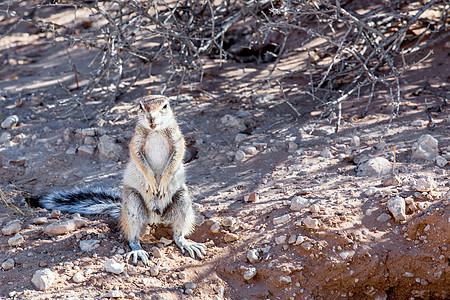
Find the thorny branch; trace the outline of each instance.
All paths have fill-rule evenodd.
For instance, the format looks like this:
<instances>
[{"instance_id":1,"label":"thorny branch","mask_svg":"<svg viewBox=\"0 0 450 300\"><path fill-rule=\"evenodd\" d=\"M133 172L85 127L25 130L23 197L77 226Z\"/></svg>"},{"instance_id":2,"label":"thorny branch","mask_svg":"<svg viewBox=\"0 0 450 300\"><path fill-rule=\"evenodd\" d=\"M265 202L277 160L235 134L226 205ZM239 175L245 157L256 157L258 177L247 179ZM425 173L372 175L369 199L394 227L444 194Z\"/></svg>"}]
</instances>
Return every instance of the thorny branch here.
<instances>
[{"instance_id":1,"label":"thorny branch","mask_svg":"<svg viewBox=\"0 0 450 300\"><path fill-rule=\"evenodd\" d=\"M344 102L355 97L359 99L366 94L368 99L361 117L366 115L375 99L386 99L392 106L389 126L398 113L402 97L401 76L413 66L432 55L429 50L425 55L423 50L450 36L448 18L449 0L434 0L413 2L404 0L387 1L383 4L364 4L364 9L358 10L358 1L346 0L305 0L217 1L177 0L145 1L131 0L93 1L69 0L39 0L29 1L9 0L0 5L0 17L7 21L0 39L12 34L22 22L38 28L42 32L53 35L54 39L71 46L84 46L93 51L98 51L94 71L89 79L72 97L75 103L82 108L84 99L100 87L107 87L110 93L109 108L111 103L132 87L155 62L165 62L170 78L161 88L161 93L167 92L168 86L172 87L171 93L180 93L183 85L203 80L204 71L203 62L206 55L218 58L221 63L227 60L245 61L233 47L232 31L242 34L237 38L247 40L249 44L239 46L250 51L257 46L255 63L267 63L268 75L264 80L250 83L248 87L232 92L236 98L243 99L264 85L279 85L282 91L282 102L288 104L298 117L303 114L299 110L303 97L309 97L318 102L317 108L329 110L325 115L336 116L336 131L340 128ZM294 50L307 52L309 58L304 67L281 71L276 67ZM67 23L43 17L38 12L51 8L55 10L74 9L74 19ZM282 81L296 74L308 78L307 83L287 84ZM76 12L81 10L90 11L89 20L82 27L76 17ZM313 40L325 41L320 45L310 46ZM249 33L244 33L246 28L250 28ZM218 97L227 97L229 92Z\"/></svg>"}]
</instances>

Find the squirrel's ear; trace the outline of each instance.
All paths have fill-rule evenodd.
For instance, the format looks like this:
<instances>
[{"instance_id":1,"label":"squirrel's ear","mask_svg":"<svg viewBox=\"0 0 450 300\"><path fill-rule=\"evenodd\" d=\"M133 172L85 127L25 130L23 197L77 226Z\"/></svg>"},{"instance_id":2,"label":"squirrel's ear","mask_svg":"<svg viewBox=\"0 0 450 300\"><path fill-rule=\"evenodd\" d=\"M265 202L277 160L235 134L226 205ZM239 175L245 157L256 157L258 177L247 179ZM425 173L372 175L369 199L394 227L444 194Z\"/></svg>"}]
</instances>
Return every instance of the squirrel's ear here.
<instances>
[{"instance_id":1,"label":"squirrel's ear","mask_svg":"<svg viewBox=\"0 0 450 300\"><path fill-rule=\"evenodd\" d=\"M141 112L144 112L145 108L144 110L144 106L142 102L143 101L139 101L139 108Z\"/></svg>"}]
</instances>

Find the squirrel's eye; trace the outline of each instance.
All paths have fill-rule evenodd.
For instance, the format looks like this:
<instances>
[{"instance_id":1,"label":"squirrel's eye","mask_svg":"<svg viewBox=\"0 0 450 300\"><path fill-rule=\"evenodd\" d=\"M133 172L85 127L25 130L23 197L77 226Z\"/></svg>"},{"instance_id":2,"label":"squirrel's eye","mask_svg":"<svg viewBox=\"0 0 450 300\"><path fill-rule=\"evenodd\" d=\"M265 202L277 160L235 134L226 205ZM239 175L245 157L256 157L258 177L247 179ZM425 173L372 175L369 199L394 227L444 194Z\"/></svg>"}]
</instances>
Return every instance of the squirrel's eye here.
<instances>
[{"instance_id":1,"label":"squirrel's eye","mask_svg":"<svg viewBox=\"0 0 450 300\"><path fill-rule=\"evenodd\" d=\"M163 110L167 109L167 104L165 104L162 108Z\"/></svg>"}]
</instances>

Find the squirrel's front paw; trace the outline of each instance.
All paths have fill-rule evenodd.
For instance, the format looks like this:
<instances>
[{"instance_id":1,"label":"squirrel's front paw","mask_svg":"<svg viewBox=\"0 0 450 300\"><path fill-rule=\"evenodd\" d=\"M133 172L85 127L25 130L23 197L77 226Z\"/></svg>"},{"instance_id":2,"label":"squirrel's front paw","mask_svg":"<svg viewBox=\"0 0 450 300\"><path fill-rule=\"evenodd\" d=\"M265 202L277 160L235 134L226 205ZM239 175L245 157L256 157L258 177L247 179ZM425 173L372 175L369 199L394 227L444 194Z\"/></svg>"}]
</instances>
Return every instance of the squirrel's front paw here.
<instances>
[{"instance_id":1,"label":"squirrel's front paw","mask_svg":"<svg viewBox=\"0 0 450 300\"><path fill-rule=\"evenodd\" d=\"M156 182L155 180L147 180L145 184L146 193L149 195L155 195L157 193Z\"/></svg>"},{"instance_id":2,"label":"squirrel's front paw","mask_svg":"<svg viewBox=\"0 0 450 300\"><path fill-rule=\"evenodd\" d=\"M158 196L162 199L166 198L168 196L169 192L169 182L166 182L166 180L161 180L161 182L159 186L158 192Z\"/></svg>"}]
</instances>

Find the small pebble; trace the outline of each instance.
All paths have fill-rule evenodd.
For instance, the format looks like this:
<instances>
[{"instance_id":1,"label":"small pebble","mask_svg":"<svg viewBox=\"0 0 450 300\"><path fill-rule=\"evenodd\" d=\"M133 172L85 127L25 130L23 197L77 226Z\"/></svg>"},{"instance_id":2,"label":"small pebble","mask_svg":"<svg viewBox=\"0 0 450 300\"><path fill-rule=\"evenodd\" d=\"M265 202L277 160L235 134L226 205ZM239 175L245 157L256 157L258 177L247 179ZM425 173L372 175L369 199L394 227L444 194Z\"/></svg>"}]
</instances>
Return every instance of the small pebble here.
<instances>
[{"instance_id":1,"label":"small pebble","mask_svg":"<svg viewBox=\"0 0 450 300\"><path fill-rule=\"evenodd\" d=\"M8 239L8 244L11 246L18 246L24 243L24 237L22 235L18 234L16 234L16 235Z\"/></svg>"},{"instance_id":2,"label":"small pebble","mask_svg":"<svg viewBox=\"0 0 450 300\"><path fill-rule=\"evenodd\" d=\"M2 230L1 230L4 235L9 236L17 234L22 229L22 225L23 223L19 220L11 220L13 221L9 221L6 226L3 227Z\"/></svg>"},{"instance_id":3,"label":"small pebble","mask_svg":"<svg viewBox=\"0 0 450 300\"><path fill-rule=\"evenodd\" d=\"M162 258L163 256L160 249L156 247L153 247L152 250L153 257L158 258Z\"/></svg>"},{"instance_id":4,"label":"small pebble","mask_svg":"<svg viewBox=\"0 0 450 300\"><path fill-rule=\"evenodd\" d=\"M313 229L319 229L321 224L321 222L319 220L308 217L302 220L303 224L308 228Z\"/></svg>"},{"instance_id":5,"label":"small pebble","mask_svg":"<svg viewBox=\"0 0 450 300\"><path fill-rule=\"evenodd\" d=\"M304 236L299 235L296 240L295 243L295 245L299 245L303 243L305 240Z\"/></svg>"},{"instance_id":6,"label":"small pebble","mask_svg":"<svg viewBox=\"0 0 450 300\"><path fill-rule=\"evenodd\" d=\"M245 270L243 275L244 279L248 281L249 280L253 278L257 273L257 272L256 268L252 267Z\"/></svg>"},{"instance_id":7,"label":"small pebble","mask_svg":"<svg viewBox=\"0 0 450 300\"><path fill-rule=\"evenodd\" d=\"M34 224L39 225L45 224L48 223L48 219L45 217L37 217L39 218L35 218L33 221Z\"/></svg>"},{"instance_id":8,"label":"small pebble","mask_svg":"<svg viewBox=\"0 0 450 300\"><path fill-rule=\"evenodd\" d=\"M411 126L418 127L422 127L424 126L426 122L423 120L415 120L411 122Z\"/></svg>"},{"instance_id":9,"label":"small pebble","mask_svg":"<svg viewBox=\"0 0 450 300\"><path fill-rule=\"evenodd\" d=\"M319 213L320 211L320 207L318 206L320 205L314 204L312 205L311 205L309 209L311 213Z\"/></svg>"},{"instance_id":10,"label":"small pebble","mask_svg":"<svg viewBox=\"0 0 450 300\"><path fill-rule=\"evenodd\" d=\"M247 259L248 259L250 263L255 263L259 261L259 257L258 252L256 249L252 249L247 252Z\"/></svg>"},{"instance_id":11,"label":"small pebble","mask_svg":"<svg viewBox=\"0 0 450 300\"><path fill-rule=\"evenodd\" d=\"M435 160L437 166L442 167L440 168L444 168L447 164L448 163L447 159L442 156L438 155Z\"/></svg>"},{"instance_id":12,"label":"small pebble","mask_svg":"<svg viewBox=\"0 0 450 300\"><path fill-rule=\"evenodd\" d=\"M406 220L406 212L405 214L406 208L406 204L403 198L399 196L396 196L396 197L389 199L387 203L387 206L389 210L397 221L401 221Z\"/></svg>"},{"instance_id":13,"label":"small pebble","mask_svg":"<svg viewBox=\"0 0 450 300\"><path fill-rule=\"evenodd\" d=\"M285 215L278 217L274 218L273 221L274 225L278 225L283 224L289 221L291 217L290 214L285 214Z\"/></svg>"},{"instance_id":14,"label":"small pebble","mask_svg":"<svg viewBox=\"0 0 450 300\"><path fill-rule=\"evenodd\" d=\"M431 176L423 176L416 181L415 189L420 192L429 192L435 189L436 189L436 184L434 180Z\"/></svg>"},{"instance_id":15,"label":"small pebble","mask_svg":"<svg viewBox=\"0 0 450 300\"><path fill-rule=\"evenodd\" d=\"M117 262L113 259L109 259L105 262L104 266L107 272L109 272L115 274L119 274L123 272L124 271L125 263L119 263Z\"/></svg>"},{"instance_id":16,"label":"small pebble","mask_svg":"<svg viewBox=\"0 0 450 300\"><path fill-rule=\"evenodd\" d=\"M187 278L187 274L185 272L181 272L178 274L178 278L181 280L186 280Z\"/></svg>"},{"instance_id":17,"label":"small pebble","mask_svg":"<svg viewBox=\"0 0 450 300\"><path fill-rule=\"evenodd\" d=\"M218 222L214 222L211 226L210 229L211 233L214 233L215 234L220 232L220 224Z\"/></svg>"},{"instance_id":18,"label":"small pebble","mask_svg":"<svg viewBox=\"0 0 450 300\"><path fill-rule=\"evenodd\" d=\"M154 277L158 276L160 272L160 268L157 266L154 266L150 267L150 272L151 276L155 276Z\"/></svg>"},{"instance_id":19,"label":"small pebble","mask_svg":"<svg viewBox=\"0 0 450 300\"><path fill-rule=\"evenodd\" d=\"M245 155L244 151L240 150L237 150L235 154L235 160L238 161L243 161L245 159Z\"/></svg>"},{"instance_id":20,"label":"small pebble","mask_svg":"<svg viewBox=\"0 0 450 300\"><path fill-rule=\"evenodd\" d=\"M299 196L294 196L291 200L290 209L293 211L299 211L304 208L308 207L310 204L310 200L306 198Z\"/></svg>"},{"instance_id":21,"label":"small pebble","mask_svg":"<svg viewBox=\"0 0 450 300\"><path fill-rule=\"evenodd\" d=\"M279 236L275 238L275 242L277 245L284 244L286 243L287 237L286 235L281 235L283 236Z\"/></svg>"},{"instance_id":22,"label":"small pebble","mask_svg":"<svg viewBox=\"0 0 450 300\"><path fill-rule=\"evenodd\" d=\"M285 285L291 283L292 281L291 277L289 276L280 276L279 280L281 284Z\"/></svg>"},{"instance_id":23,"label":"small pebble","mask_svg":"<svg viewBox=\"0 0 450 300\"><path fill-rule=\"evenodd\" d=\"M9 259L2 263L2 268L6 271L14 268L15 263L13 259L11 258L9 258Z\"/></svg>"},{"instance_id":24,"label":"small pebble","mask_svg":"<svg viewBox=\"0 0 450 300\"><path fill-rule=\"evenodd\" d=\"M88 252L93 250L99 247L100 245L99 246L100 241L98 240L92 239L94 240L84 240L80 241L80 249L83 251Z\"/></svg>"},{"instance_id":25,"label":"small pebble","mask_svg":"<svg viewBox=\"0 0 450 300\"><path fill-rule=\"evenodd\" d=\"M19 119L17 115L10 115L12 116L8 116L1 124L1 127L4 129L10 129L16 126L19 121Z\"/></svg>"},{"instance_id":26,"label":"small pebble","mask_svg":"<svg viewBox=\"0 0 450 300\"><path fill-rule=\"evenodd\" d=\"M254 155L258 153L258 149L257 151L256 147L252 146L245 146L243 149L244 152L250 155Z\"/></svg>"},{"instance_id":27,"label":"small pebble","mask_svg":"<svg viewBox=\"0 0 450 300\"><path fill-rule=\"evenodd\" d=\"M233 226L236 222L235 218L228 216L230 217L226 217L221 221L223 222L221 222L223 226L228 227L229 227Z\"/></svg>"},{"instance_id":28,"label":"small pebble","mask_svg":"<svg viewBox=\"0 0 450 300\"><path fill-rule=\"evenodd\" d=\"M227 233L224 237L224 241L228 243L236 241L239 239L239 235L238 235L234 233Z\"/></svg>"},{"instance_id":29,"label":"small pebble","mask_svg":"<svg viewBox=\"0 0 450 300\"><path fill-rule=\"evenodd\" d=\"M72 280L76 283L81 283L85 281L86 281L86 277L80 272L76 272L72 278Z\"/></svg>"},{"instance_id":30,"label":"small pebble","mask_svg":"<svg viewBox=\"0 0 450 300\"><path fill-rule=\"evenodd\" d=\"M42 291L46 290L51 287L56 278L55 274L49 269L47 267L46 269L38 270L36 271L31 280L34 285L37 289Z\"/></svg>"},{"instance_id":31,"label":"small pebble","mask_svg":"<svg viewBox=\"0 0 450 300\"><path fill-rule=\"evenodd\" d=\"M333 156L330 150L331 149L325 148L321 151L320 155L321 157L331 159Z\"/></svg>"},{"instance_id":32,"label":"small pebble","mask_svg":"<svg viewBox=\"0 0 450 300\"><path fill-rule=\"evenodd\" d=\"M249 203L254 203L258 201L259 200L259 196L258 193L254 192L244 195L244 202Z\"/></svg>"}]
</instances>

